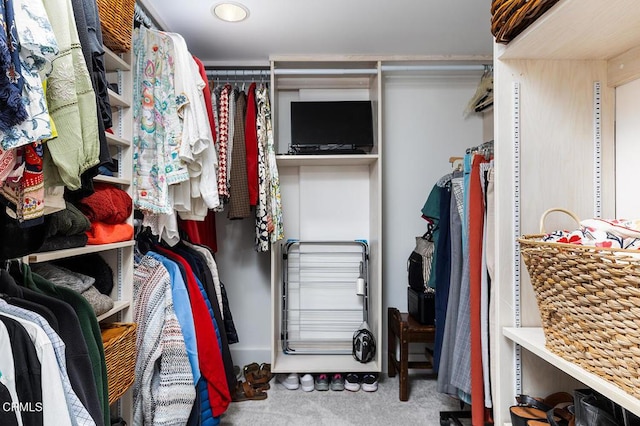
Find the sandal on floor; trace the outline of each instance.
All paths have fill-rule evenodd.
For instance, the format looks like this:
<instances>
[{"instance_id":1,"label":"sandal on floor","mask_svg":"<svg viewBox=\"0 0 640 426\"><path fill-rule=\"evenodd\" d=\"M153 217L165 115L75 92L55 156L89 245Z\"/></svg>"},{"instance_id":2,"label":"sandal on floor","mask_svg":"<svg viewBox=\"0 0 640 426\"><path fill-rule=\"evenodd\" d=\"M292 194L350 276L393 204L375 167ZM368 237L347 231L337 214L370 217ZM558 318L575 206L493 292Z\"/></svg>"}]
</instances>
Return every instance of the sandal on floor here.
<instances>
[{"instance_id":1,"label":"sandal on floor","mask_svg":"<svg viewBox=\"0 0 640 426\"><path fill-rule=\"evenodd\" d=\"M253 374L249 374L248 379L246 380L254 389L259 390L265 391L270 389L270 384L267 382L262 381L254 378Z\"/></svg>"},{"instance_id":2,"label":"sandal on floor","mask_svg":"<svg viewBox=\"0 0 640 426\"><path fill-rule=\"evenodd\" d=\"M551 424L549 420L560 423L563 419L554 412L555 407L564 408L568 405L573 402L573 398L571 394L564 392L558 392L550 395L543 399L533 398L527 395L520 395L516 398L518 405L510 407L510 414L513 426L526 426L532 421L539 421L543 423Z\"/></svg>"},{"instance_id":3,"label":"sandal on floor","mask_svg":"<svg viewBox=\"0 0 640 426\"><path fill-rule=\"evenodd\" d=\"M259 372L260 376L264 378L266 377L268 383L272 378L273 376L271 372L271 365L268 363L263 363L260 365Z\"/></svg>"},{"instance_id":4,"label":"sandal on floor","mask_svg":"<svg viewBox=\"0 0 640 426\"><path fill-rule=\"evenodd\" d=\"M253 369L245 373L245 377L246 381L250 383L254 387L259 387L265 389L269 389L270 387L269 382L272 378L270 364L263 363L257 370Z\"/></svg>"},{"instance_id":5,"label":"sandal on floor","mask_svg":"<svg viewBox=\"0 0 640 426\"><path fill-rule=\"evenodd\" d=\"M267 394L261 390L255 388L245 381L246 382L238 382L235 394L232 399L234 402L238 402L252 400L263 400L267 398Z\"/></svg>"},{"instance_id":6,"label":"sandal on floor","mask_svg":"<svg viewBox=\"0 0 640 426\"><path fill-rule=\"evenodd\" d=\"M243 375L246 379L247 374L251 373L256 372L260 369L260 367L257 363L253 362L253 363L248 364L243 367Z\"/></svg>"}]
</instances>

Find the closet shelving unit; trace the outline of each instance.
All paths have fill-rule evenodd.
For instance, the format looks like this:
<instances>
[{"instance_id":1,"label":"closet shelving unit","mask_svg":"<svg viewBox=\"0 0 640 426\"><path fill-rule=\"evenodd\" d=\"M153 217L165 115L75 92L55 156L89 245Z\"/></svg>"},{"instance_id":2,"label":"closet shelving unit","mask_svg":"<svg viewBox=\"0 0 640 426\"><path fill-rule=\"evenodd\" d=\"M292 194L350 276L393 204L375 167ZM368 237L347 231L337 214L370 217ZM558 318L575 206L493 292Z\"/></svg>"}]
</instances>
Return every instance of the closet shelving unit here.
<instances>
[{"instance_id":1,"label":"closet shelving unit","mask_svg":"<svg viewBox=\"0 0 640 426\"><path fill-rule=\"evenodd\" d=\"M121 95L109 89L113 118L113 134L105 132L112 156L118 160L118 176L96 176L93 181L114 184L132 195L132 113L128 99L132 99L131 53L117 54L105 48L105 63L108 81L118 84ZM111 267L114 277L114 286L110 296L114 301L114 307L97 318L99 322L123 321L131 322L133 317L131 308L133 301L133 255L135 242L133 240L100 245L88 245L84 247L30 254L26 258L27 263L39 263L93 253L99 253ZM130 390L111 406L112 414L122 416L129 424L131 421L132 395ZM133 224L133 217L129 217L128 223Z\"/></svg>"},{"instance_id":2,"label":"closet shelving unit","mask_svg":"<svg viewBox=\"0 0 640 426\"><path fill-rule=\"evenodd\" d=\"M101 316L98 320L104 320L112 317L116 314L120 314L119 320L128 321L133 317L127 310L131 303L132 293L133 265L133 252L134 240L100 245L88 245L83 247L47 252L35 253L28 255L26 260L30 263L37 263L78 256L84 254L99 253L107 260L114 272L114 292L111 296L115 302L114 308ZM118 185L131 195L132 164L131 143L132 130L131 125L132 121L129 109L129 102L125 101L127 95L121 96L109 89L109 96L112 103L113 121L113 134L106 132L106 136L112 154L118 161L119 167L118 176L96 176L93 181L104 182ZM106 69L109 81L118 83L122 93L131 94L132 84L130 74L130 54L120 55L106 49L105 58Z\"/></svg>"},{"instance_id":3,"label":"closet shelving unit","mask_svg":"<svg viewBox=\"0 0 640 426\"><path fill-rule=\"evenodd\" d=\"M271 89L277 164L279 169L285 228L285 240L367 240L370 249L369 272L369 324L378 344L375 360L365 364L358 363L351 355L288 355L283 352L281 330L282 302L282 241L272 246L271 264L272 300L272 369L276 372L327 372L333 371L382 372L383 332L385 328L382 306L383 289L382 274L382 206L381 202L382 166L384 147L382 122L383 88L385 75L394 74L442 72L447 73L456 72L467 73L475 67L481 70L483 65L491 62L491 58L483 56L413 56L409 57L352 55L340 56L309 55L305 56L271 56ZM303 100L372 100L374 108L374 146L370 153L357 155L288 155L290 141L290 102ZM493 139L493 125L487 125L487 131Z\"/></svg>"},{"instance_id":4,"label":"closet shelving unit","mask_svg":"<svg viewBox=\"0 0 640 426\"><path fill-rule=\"evenodd\" d=\"M271 91L274 131L285 227L285 240L273 244L271 252L272 330L271 359L273 372L321 373L334 371L353 372L380 372L382 368L382 341L383 337L381 259L382 248L381 195L381 159L382 151L380 62L376 60L348 57L271 57ZM313 354L295 355L285 353L282 346L282 245L288 240L311 241L345 241L366 240L370 249L368 323L377 343L377 352L373 361L364 364L356 361L350 353ZM290 140L290 102L300 100L372 100L374 109L374 146L371 153L358 155L288 155ZM354 280L353 290L355 296L356 284Z\"/></svg>"},{"instance_id":5,"label":"closet shelving unit","mask_svg":"<svg viewBox=\"0 0 640 426\"><path fill-rule=\"evenodd\" d=\"M506 424L509 420L509 406L514 404L516 392L542 397L554 391L589 386L636 414L640 414L640 401L614 385L555 355L546 349L537 307L525 265L520 259L516 239L523 234L537 234L539 218L548 207L564 207L576 212L579 217L615 217L615 100L616 87L640 77L640 10L634 0L561 0L507 46L496 44L494 49L496 194L496 236L495 321L492 325L492 353L497 367L492 377L495 424ZM561 229L573 225L553 216L545 224L545 229Z\"/></svg>"}]
</instances>

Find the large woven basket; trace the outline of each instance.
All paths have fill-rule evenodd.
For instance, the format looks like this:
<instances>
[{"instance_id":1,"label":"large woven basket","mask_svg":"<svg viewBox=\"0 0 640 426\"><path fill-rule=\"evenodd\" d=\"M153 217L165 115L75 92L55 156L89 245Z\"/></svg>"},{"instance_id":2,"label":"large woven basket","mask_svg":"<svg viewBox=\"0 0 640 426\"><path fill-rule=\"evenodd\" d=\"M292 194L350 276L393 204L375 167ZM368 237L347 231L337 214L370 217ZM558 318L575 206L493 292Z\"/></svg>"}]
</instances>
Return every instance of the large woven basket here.
<instances>
[{"instance_id":1,"label":"large woven basket","mask_svg":"<svg viewBox=\"0 0 640 426\"><path fill-rule=\"evenodd\" d=\"M614 384L635 397L640 399L640 251L634 250L604 248L540 241L544 234L526 235L519 239L521 254L531 278L541 316L542 326L546 340L546 348L561 357L572 362Z\"/></svg>"},{"instance_id":2,"label":"large woven basket","mask_svg":"<svg viewBox=\"0 0 640 426\"><path fill-rule=\"evenodd\" d=\"M492 0L491 9L491 31L495 38L496 42L500 43L507 44L555 4L559 0Z\"/></svg>"},{"instance_id":3,"label":"large woven basket","mask_svg":"<svg viewBox=\"0 0 640 426\"><path fill-rule=\"evenodd\" d=\"M127 52L131 49L135 0L97 0L99 14L104 46L117 53L122 53Z\"/></svg>"},{"instance_id":4,"label":"large woven basket","mask_svg":"<svg viewBox=\"0 0 640 426\"><path fill-rule=\"evenodd\" d=\"M136 349L136 333L137 325L134 323L117 323L101 324L103 342L107 371L109 404L117 400L130 388L134 381L135 375Z\"/></svg>"}]
</instances>

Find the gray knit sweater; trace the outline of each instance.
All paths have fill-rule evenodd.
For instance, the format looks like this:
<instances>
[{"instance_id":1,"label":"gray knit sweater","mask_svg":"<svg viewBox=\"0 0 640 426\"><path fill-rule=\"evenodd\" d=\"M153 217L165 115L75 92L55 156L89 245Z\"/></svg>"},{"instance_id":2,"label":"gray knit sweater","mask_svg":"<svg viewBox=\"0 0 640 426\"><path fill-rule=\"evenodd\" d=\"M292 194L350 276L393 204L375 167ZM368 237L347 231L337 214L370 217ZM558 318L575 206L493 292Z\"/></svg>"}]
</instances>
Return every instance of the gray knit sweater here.
<instances>
[{"instance_id":1,"label":"gray knit sweater","mask_svg":"<svg viewBox=\"0 0 640 426\"><path fill-rule=\"evenodd\" d=\"M138 324L137 345L138 351L135 370L135 381L133 386L134 412L133 425L182 425L187 423L196 396L192 373L183 336L173 305L170 275L164 266L152 257L144 256L134 270L134 320Z\"/></svg>"}]
</instances>

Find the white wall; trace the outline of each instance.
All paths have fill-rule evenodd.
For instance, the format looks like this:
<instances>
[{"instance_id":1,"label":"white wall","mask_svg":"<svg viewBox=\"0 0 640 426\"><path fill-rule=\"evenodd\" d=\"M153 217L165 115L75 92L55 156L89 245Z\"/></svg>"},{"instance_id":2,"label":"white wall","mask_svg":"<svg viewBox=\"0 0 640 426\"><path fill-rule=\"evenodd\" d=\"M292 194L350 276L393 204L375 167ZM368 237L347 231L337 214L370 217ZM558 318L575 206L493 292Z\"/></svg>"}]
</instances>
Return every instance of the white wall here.
<instances>
[{"instance_id":1,"label":"white wall","mask_svg":"<svg viewBox=\"0 0 640 426\"><path fill-rule=\"evenodd\" d=\"M383 281L385 306L395 306L402 312L407 312L407 280L406 261L415 245L415 237L426 232L426 222L421 217L421 210L431 190L438 179L451 171L450 156L463 156L466 148L482 143L482 120L477 114L465 119L463 113L480 80L480 74L452 75L430 75L418 76L387 76L383 82L383 94L384 106L383 113L384 149L383 172Z\"/></svg>"},{"instance_id":2,"label":"white wall","mask_svg":"<svg viewBox=\"0 0 640 426\"><path fill-rule=\"evenodd\" d=\"M640 199L637 195L637 180L636 176L637 160L640 155L640 145L638 137L640 133L640 121L637 116L637 112L640 108L640 78L617 88L616 90L616 218L637 219L640 215Z\"/></svg>"},{"instance_id":3,"label":"white wall","mask_svg":"<svg viewBox=\"0 0 640 426\"><path fill-rule=\"evenodd\" d=\"M432 187L439 178L450 171L449 156L462 156L466 148L483 142L482 120L477 114L465 120L463 113L480 80L480 73L461 75L419 75L385 76L383 84L383 128L384 132L383 173L383 256L384 316L387 306L394 306L405 312L407 308L407 285L406 260L414 246L415 236L423 234L426 228L420 211ZM269 254L254 252L254 222L251 218L240 221L228 221L224 212L217 215L218 242L219 250L216 257L221 278L226 287L240 342L231 346L234 363L241 366L251 362L269 362L270 342L270 297Z\"/></svg>"}]
</instances>

